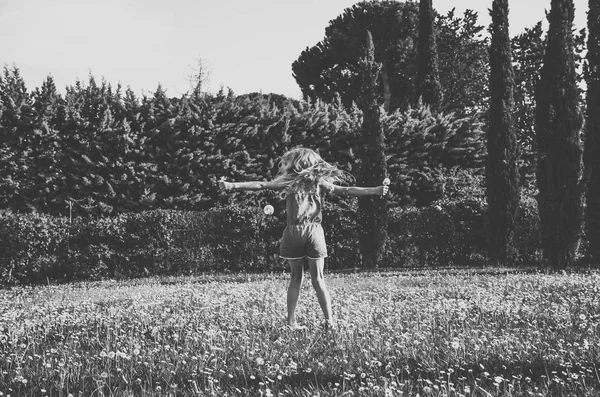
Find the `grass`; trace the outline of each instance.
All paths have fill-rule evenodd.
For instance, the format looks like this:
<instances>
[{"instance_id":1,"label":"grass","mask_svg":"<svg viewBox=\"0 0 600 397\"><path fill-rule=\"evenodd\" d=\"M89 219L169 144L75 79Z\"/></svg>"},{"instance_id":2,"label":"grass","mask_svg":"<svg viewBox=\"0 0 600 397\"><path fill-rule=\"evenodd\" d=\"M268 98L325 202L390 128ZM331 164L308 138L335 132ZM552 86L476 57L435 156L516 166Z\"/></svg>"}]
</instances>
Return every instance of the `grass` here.
<instances>
[{"instance_id":1,"label":"grass","mask_svg":"<svg viewBox=\"0 0 600 397\"><path fill-rule=\"evenodd\" d=\"M479 274L472 272L432 272L327 275L338 329L325 333L320 322L320 310L308 279L304 285L298 310L299 322L309 327L306 331L289 331L284 326L287 275L142 280L18 288L0 291L0 396L315 396L600 396L599 364L600 274Z\"/></svg>"}]
</instances>

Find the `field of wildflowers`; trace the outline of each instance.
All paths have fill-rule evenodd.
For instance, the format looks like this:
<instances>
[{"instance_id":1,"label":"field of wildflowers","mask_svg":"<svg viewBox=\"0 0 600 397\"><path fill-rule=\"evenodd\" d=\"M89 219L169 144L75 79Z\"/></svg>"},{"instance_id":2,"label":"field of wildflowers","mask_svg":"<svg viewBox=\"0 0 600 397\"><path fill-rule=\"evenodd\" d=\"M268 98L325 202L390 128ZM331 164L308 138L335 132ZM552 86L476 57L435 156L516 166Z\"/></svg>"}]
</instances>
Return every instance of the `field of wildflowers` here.
<instances>
[{"instance_id":1,"label":"field of wildflowers","mask_svg":"<svg viewBox=\"0 0 600 397\"><path fill-rule=\"evenodd\" d=\"M337 321L335 330L325 331L320 323L321 314L309 281L305 282L298 310L298 321L308 327L303 331L291 331L284 327L287 275L242 275L205 278L155 279L16 288L0 291L0 396L360 396L586 396L599 395L600 274L480 274L472 272L429 272L327 275Z\"/></svg>"}]
</instances>

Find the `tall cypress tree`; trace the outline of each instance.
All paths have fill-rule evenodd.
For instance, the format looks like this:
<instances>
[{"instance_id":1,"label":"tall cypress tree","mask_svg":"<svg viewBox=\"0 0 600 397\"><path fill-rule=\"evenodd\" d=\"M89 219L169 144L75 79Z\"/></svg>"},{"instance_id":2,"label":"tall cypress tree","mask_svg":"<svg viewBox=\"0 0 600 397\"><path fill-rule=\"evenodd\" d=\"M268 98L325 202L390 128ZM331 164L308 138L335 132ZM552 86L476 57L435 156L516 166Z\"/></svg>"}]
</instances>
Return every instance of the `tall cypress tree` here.
<instances>
[{"instance_id":1,"label":"tall cypress tree","mask_svg":"<svg viewBox=\"0 0 600 397\"><path fill-rule=\"evenodd\" d=\"M491 253L495 259L504 262L509 259L515 226L515 217L519 202L516 135L513 116L514 100L514 73L512 65L508 15L508 0L494 0L490 12L492 21L491 28L490 65L490 89L491 99L490 106L489 127L487 133L487 143L488 155L486 167L487 185L487 199L489 207L489 219L488 238Z\"/></svg>"},{"instance_id":2,"label":"tall cypress tree","mask_svg":"<svg viewBox=\"0 0 600 397\"><path fill-rule=\"evenodd\" d=\"M417 58L417 64L418 94L422 99L424 103L430 106L435 110L439 110L442 100L442 92L439 78L438 61L436 39L434 29L434 12L432 4L432 0L420 0L419 11L419 32Z\"/></svg>"},{"instance_id":3,"label":"tall cypress tree","mask_svg":"<svg viewBox=\"0 0 600 397\"><path fill-rule=\"evenodd\" d=\"M584 158L586 173L589 177L589 182L587 195L586 224L586 233L591 254L596 261L600 260L600 157L597 153L600 153L600 3L596 0L589 0L587 56L588 65L586 77L587 85L587 126Z\"/></svg>"},{"instance_id":4,"label":"tall cypress tree","mask_svg":"<svg viewBox=\"0 0 600 397\"><path fill-rule=\"evenodd\" d=\"M363 111L363 121L361 129L363 142L360 152L359 184L368 186L379 185L387 175L387 170L385 152L385 140L382 119L382 110L378 103L378 81L381 65L375 61L375 51L371 33L367 31L366 40L361 58L358 63L359 81L361 93L358 101ZM387 242L387 207L386 202L383 198L370 196L359 197L360 223L360 235L359 239L360 249L363 265L369 267L376 267L382 258L383 250Z\"/></svg>"},{"instance_id":5,"label":"tall cypress tree","mask_svg":"<svg viewBox=\"0 0 600 397\"><path fill-rule=\"evenodd\" d=\"M536 120L536 135L538 144L537 180L539 191L537 198L541 224L542 244L545 258L549 267L556 270L564 268L573 263L580 238L582 215L582 147L579 134L582 126L582 117L579 107L580 98L576 80L577 76L574 55L573 27L574 9L573 0L552 0L549 15L549 27L547 44L544 56L540 82L537 91Z\"/></svg>"}]
</instances>

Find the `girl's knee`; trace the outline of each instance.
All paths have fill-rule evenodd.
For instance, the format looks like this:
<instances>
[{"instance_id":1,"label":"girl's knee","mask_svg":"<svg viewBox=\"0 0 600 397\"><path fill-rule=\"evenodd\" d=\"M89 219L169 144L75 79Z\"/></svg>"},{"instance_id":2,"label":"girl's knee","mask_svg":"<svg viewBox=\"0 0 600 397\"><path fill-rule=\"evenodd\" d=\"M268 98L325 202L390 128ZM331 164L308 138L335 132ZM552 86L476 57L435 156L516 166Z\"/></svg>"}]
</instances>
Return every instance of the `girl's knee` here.
<instances>
[{"instance_id":1,"label":"girl's knee","mask_svg":"<svg viewBox=\"0 0 600 397\"><path fill-rule=\"evenodd\" d=\"M299 271L295 272L291 272L290 277L293 282L302 282L303 277L303 273L302 271Z\"/></svg>"},{"instance_id":2,"label":"girl's knee","mask_svg":"<svg viewBox=\"0 0 600 397\"><path fill-rule=\"evenodd\" d=\"M322 290L326 288L326 286L324 278L320 277L313 277L311 280L312 285L314 289L318 290Z\"/></svg>"}]
</instances>

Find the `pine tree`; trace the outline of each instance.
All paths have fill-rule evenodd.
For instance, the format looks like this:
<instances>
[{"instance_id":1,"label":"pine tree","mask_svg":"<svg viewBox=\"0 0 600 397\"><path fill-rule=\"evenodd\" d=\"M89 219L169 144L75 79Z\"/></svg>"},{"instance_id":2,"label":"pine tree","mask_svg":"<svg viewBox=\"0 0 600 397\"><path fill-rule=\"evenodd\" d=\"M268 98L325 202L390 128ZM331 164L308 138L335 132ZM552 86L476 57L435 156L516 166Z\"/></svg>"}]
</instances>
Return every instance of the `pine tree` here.
<instances>
[{"instance_id":1,"label":"pine tree","mask_svg":"<svg viewBox=\"0 0 600 397\"><path fill-rule=\"evenodd\" d=\"M59 109L63 101L56 87L52 77L48 76L40 89L36 88L32 95L33 107L35 115L34 131L31 142L31 150L30 157L32 161L28 179L32 182L28 194L28 200L37 211L48 213L56 213L65 208L63 204L55 205L59 189L62 171L59 166L61 148L59 138L58 130L61 120Z\"/></svg>"},{"instance_id":2,"label":"pine tree","mask_svg":"<svg viewBox=\"0 0 600 397\"><path fill-rule=\"evenodd\" d=\"M542 244L545 258L549 267L553 269L563 269L573 263L580 238L582 215L582 150L580 136L582 124L582 117L579 107L580 101L574 55L573 29L574 7L573 0L552 0L548 17L549 21L548 41L544 56L540 82L537 92L536 123L536 132L538 145L537 178L539 193L537 197L541 226Z\"/></svg>"},{"instance_id":3,"label":"pine tree","mask_svg":"<svg viewBox=\"0 0 600 397\"><path fill-rule=\"evenodd\" d=\"M587 126L584 158L586 173L589 178L588 190L586 200L587 204L586 215L586 231L590 252L595 261L600 261L600 155L600 100L600 3L596 0L589 0L588 24L587 59L588 63L586 76L587 86Z\"/></svg>"},{"instance_id":4,"label":"pine tree","mask_svg":"<svg viewBox=\"0 0 600 397\"><path fill-rule=\"evenodd\" d=\"M19 211L30 211L35 209L30 201L28 192L32 190L31 171L34 159L30 156L35 130L36 119L30 94L27 90L26 85L17 66L9 70L6 66L0 79L0 107L1 111L0 128L0 140L2 144L0 150L0 205L4 208L9 208Z\"/></svg>"},{"instance_id":5,"label":"pine tree","mask_svg":"<svg viewBox=\"0 0 600 397\"><path fill-rule=\"evenodd\" d=\"M510 257L515 226L515 218L519 202L516 134L513 115L514 107L514 74L512 66L508 16L508 0L494 0L490 14L492 19L491 32L490 61L490 91L491 95L489 124L487 136L488 157L486 166L487 186L487 198L489 209L488 237L492 256L497 260L506 262Z\"/></svg>"},{"instance_id":6,"label":"pine tree","mask_svg":"<svg viewBox=\"0 0 600 397\"><path fill-rule=\"evenodd\" d=\"M359 185L366 186L379 186L387 175L387 169L385 153L385 140L382 121L382 109L378 103L378 93L377 86L381 65L375 62L374 51L374 46L371 34L368 30L366 40L363 50L363 54L358 63L358 77L360 82L361 92L358 102L363 111L362 134L362 144L359 152L360 166L359 175L357 179ZM387 203L383 198L372 196L359 197L360 227L360 235L359 239L361 258L365 267L375 267L381 263L383 252L387 242Z\"/></svg>"},{"instance_id":7,"label":"pine tree","mask_svg":"<svg viewBox=\"0 0 600 397\"><path fill-rule=\"evenodd\" d=\"M58 163L62 176L58 182L58 191L53 199L57 205L73 203L73 216L108 215L115 212L114 203L116 195L114 188L115 183L112 172L113 166L107 156L114 148L111 141L111 131L114 127L114 121L109 104L110 100L108 86L104 81L100 87L95 83L95 79L90 74L89 85L85 86L79 81L73 86L67 87L64 104L64 121L58 130L58 138L61 148Z\"/></svg>"},{"instance_id":8,"label":"pine tree","mask_svg":"<svg viewBox=\"0 0 600 397\"><path fill-rule=\"evenodd\" d=\"M442 101L442 91L439 76L436 37L434 29L434 12L432 4L432 0L420 0L419 11L419 32L417 56L417 61L418 67L417 72L418 88L417 86L418 94L422 99L424 103L430 106L436 111L440 108Z\"/></svg>"}]
</instances>

